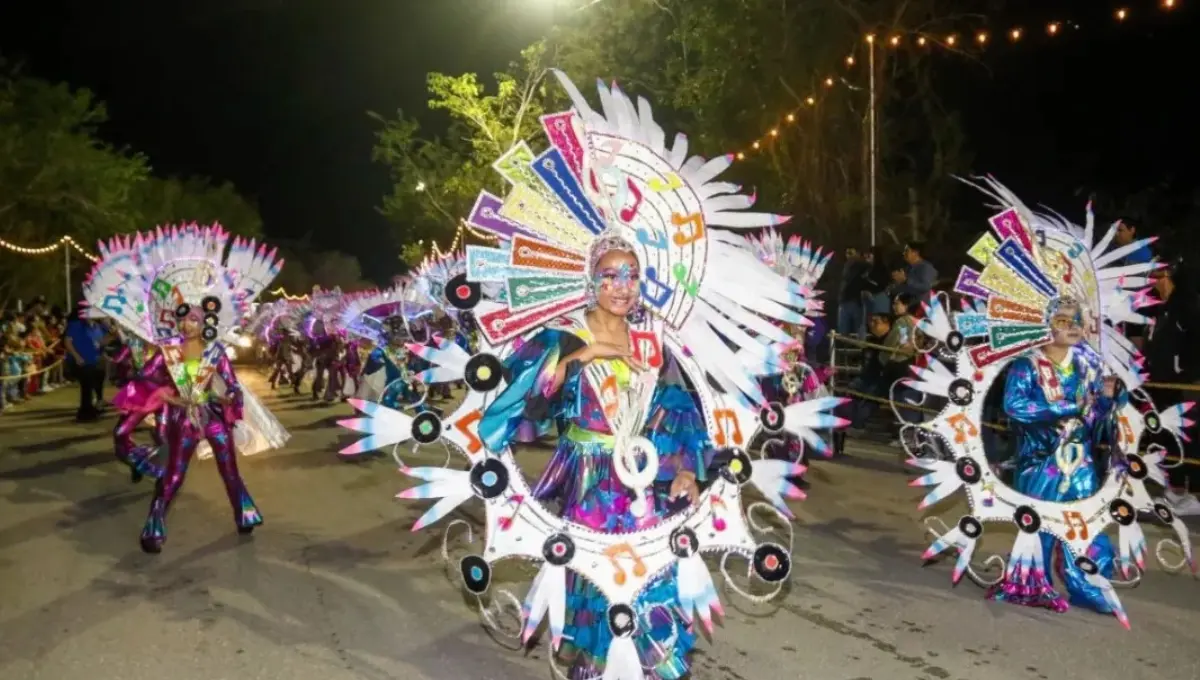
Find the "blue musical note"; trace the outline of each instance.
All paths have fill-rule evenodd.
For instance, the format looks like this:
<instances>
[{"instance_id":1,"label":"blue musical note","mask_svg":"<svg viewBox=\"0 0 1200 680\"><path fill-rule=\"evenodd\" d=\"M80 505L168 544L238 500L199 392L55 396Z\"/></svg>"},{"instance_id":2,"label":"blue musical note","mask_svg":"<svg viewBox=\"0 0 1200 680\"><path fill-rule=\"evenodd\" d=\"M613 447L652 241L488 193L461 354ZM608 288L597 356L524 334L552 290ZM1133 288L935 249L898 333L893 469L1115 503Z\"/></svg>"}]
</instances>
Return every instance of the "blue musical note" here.
<instances>
[{"instance_id":1,"label":"blue musical note","mask_svg":"<svg viewBox=\"0 0 1200 680\"><path fill-rule=\"evenodd\" d=\"M662 250L667 249L667 238L665 233L656 230L651 232L644 228L637 228L637 238L640 244Z\"/></svg>"},{"instance_id":2,"label":"blue musical note","mask_svg":"<svg viewBox=\"0 0 1200 680\"><path fill-rule=\"evenodd\" d=\"M118 315L123 314L124 308L127 302L123 294L119 293L113 295L107 295L104 299L101 306L102 309Z\"/></svg>"},{"instance_id":3,"label":"blue musical note","mask_svg":"<svg viewBox=\"0 0 1200 680\"><path fill-rule=\"evenodd\" d=\"M644 280L640 283L640 287L642 295L648 302L656 308L661 310L666 306L673 294L673 289L665 282L658 278L658 273L655 267L649 265L644 272ZM653 293L651 286L653 286Z\"/></svg>"},{"instance_id":4,"label":"blue musical note","mask_svg":"<svg viewBox=\"0 0 1200 680\"><path fill-rule=\"evenodd\" d=\"M1082 255L1085 250L1084 246L1080 242L1076 241L1072 246L1068 252L1068 257L1075 259Z\"/></svg>"}]
</instances>

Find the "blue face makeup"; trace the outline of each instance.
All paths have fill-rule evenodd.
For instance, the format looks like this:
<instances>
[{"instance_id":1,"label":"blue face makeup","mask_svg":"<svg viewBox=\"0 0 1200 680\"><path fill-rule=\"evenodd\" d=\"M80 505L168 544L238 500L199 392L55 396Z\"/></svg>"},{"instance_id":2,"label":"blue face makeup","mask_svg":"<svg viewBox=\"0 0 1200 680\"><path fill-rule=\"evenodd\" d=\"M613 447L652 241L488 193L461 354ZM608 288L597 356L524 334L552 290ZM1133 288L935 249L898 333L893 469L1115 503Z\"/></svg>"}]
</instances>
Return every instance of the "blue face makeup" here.
<instances>
[{"instance_id":1,"label":"blue face makeup","mask_svg":"<svg viewBox=\"0 0 1200 680\"><path fill-rule=\"evenodd\" d=\"M618 287L626 288L636 285L639 280L640 273L636 266L626 263L616 267L607 267L595 273L593 281L597 288L604 289Z\"/></svg>"}]
</instances>

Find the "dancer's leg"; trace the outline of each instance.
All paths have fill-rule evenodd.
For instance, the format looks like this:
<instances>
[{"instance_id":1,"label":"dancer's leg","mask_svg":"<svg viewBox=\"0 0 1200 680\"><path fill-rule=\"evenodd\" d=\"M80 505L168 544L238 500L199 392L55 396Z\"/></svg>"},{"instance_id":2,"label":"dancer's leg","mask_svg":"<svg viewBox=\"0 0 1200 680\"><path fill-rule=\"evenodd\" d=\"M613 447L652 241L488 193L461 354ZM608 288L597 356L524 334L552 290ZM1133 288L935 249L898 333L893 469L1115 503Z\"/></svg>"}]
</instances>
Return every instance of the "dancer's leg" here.
<instances>
[{"instance_id":1,"label":"dancer's leg","mask_svg":"<svg viewBox=\"0 0 1200 680\"><path fill-rule=\"evenodd\" d=\"M262 524L263 520L239 473L232 429L224 422L215 418L210 421L205 430L205 436L213 451L234 515L234 519L240 533L250 533L254 527Z\"/></svg>"},{"instance_id":2,"label":"dancer's leg","mask_svg":"<svg viewBox=\"0 0 1200 680\"><path fill-rule=\"evenodd\" d=\"M152 553L160 552L166 537L165 519L170 506L183 483L192 456L198 443L200 432L186 419L186 415L181 411L172 410L167 426L168 459L163 475L157 482L155 495L151 503L150 510L141 535L141 544L144 551Z\"/></svg>"}]
</instances>

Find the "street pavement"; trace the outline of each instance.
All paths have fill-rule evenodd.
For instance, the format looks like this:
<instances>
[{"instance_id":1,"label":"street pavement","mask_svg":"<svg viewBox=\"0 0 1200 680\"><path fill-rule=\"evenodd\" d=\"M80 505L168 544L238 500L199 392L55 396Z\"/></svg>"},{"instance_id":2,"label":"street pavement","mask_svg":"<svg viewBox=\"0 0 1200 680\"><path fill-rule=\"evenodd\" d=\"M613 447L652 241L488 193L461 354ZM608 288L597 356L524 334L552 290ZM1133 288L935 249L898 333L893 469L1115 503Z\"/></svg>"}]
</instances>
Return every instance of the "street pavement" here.
<instances>
[{"instance_id":1,"label":"street pavement","mask_svg":"<svg viewBox=\"0 0 1200 680\"><path fill-rule=\"evenodd\" d=\"M315 405L305 397L268 395L261 377L246 368L243 376L294 435L286 450L240 459L244 476L267 521L252 537L237 537L213 460L197 461L169 518L169 538L162 555L143 555L136 540L153 490L149 481L134 485L112 455L111 420L82 426L73 422L74 388L62 389L0 415L0 680L195 680L277 678L292 680L441 680L546 678L549 673L544 644L523 655L491 640L441 558L443 522L416 534L409 529L428 503L393 499L409 482L386 457L355 463L340 461L334 452L355 438L334 425L351 407ZM1150 678L1188 680L1200 677L1200 581L1153 568L1138 588L1120 591L1134 627L1127 632L1113 619L1077 609L1062 615L984 601L982 590L966 581L952 588L946 562L923 567L920 555L927 545L916 506L921 496L891 450L852 448L847 458L813 464L809 500L795 503L794 571L786 594L770 605L753 605L725 591L726 616L695 654L694 680L828 679L833 680ZM520 597L530 570L520 565L497 572ZM532 474L546 461L545 450L521 452ZM469 502L456 516L479 525L480 507ZM440 449L429 448L412 460L440 465ZM963 508L940 506L940 514L953 522ZM1002 551L1009 539L999 535L990 546ZM466 554L465 545L451 542L452 554Z\"/></svg>"}]
</instances>

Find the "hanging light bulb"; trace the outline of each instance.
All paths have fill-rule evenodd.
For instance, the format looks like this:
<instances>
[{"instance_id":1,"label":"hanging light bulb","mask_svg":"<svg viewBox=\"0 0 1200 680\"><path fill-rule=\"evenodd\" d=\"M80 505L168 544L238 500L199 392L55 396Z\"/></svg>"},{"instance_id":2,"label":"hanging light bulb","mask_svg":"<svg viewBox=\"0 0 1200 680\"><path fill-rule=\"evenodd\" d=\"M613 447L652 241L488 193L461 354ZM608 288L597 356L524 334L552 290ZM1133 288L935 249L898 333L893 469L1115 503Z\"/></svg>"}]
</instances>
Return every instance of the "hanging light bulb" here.
<instances>
[{"instance_id":1,"label":"hanging light bulb","mask_svg":"<svg viewBox=\"0 0 1200 680\"><path fill-rule=\"evenodd\" d=\"M814 97L810 96L805 99L807 104L811 106L816 104L816 102Z\"/></svg>"},{"instance_id":2,"label":"hanging light bulb","mask_svg":"<svg viewBox=\"0 0 1200 680\"><path fill-rule=\"evenodd\" d=\"M1128 10L1123 8L1116 11L1115 16L1118 21L1122 21L1126 19L1128 15Z\"/></svg>"},{"instance_id":3,"label":"hanging light bulb","mask_svg":"<svg viewBox=\"0 0 1200 680\"><path fill-rule=\"evenodd\" d=\"M987 40L988 40L988 36L986 32L981 32L977 34L976 39L979 44L982 45L986 44Z\"/></svg>"},{"instance_id":4,"label":"hanging light bulb","mask_svg":"<svg viewBox=\"0 0 1200 680\"><path fill-rule=\"evenodd\" d=\"M855 64L855 60L853 56L847 56L845 60L846 65L848 66L852 66Z\"/></svg>"},{"instance_id":5,"label":"hanging light bulb","mask_svg":"<svg viewBox=\"0 0 1200 680\"><path fill-rule=\"evenodd\" d=\"M946 41L947 45L952 47L956 45L957 40L957 36L952 34L948 37Z\"/></svg>"},{"instance_id":6,"label":"hanging light bulb","mask_svg":"<svg viewBox=\"0 0 1200 680\"><path fill-rule=\"evenodd\" d=\"M1015 28L1010 31L1010 36L1011 40L1015 42L1020 40L1022 36L1022 30L1019 28Z\"/></svg>"},{"instance_id":7,"label":"hanging light bulb","mask_svg":"<svg viewBox=\"0 0 1200 680\"><path fill-rule=\"evenodd\" d=\"M927 42L927 38L923 36L919 36L917 40L917 44L922 47L926 46Z\"/></svg>"},{"instance_id":8,"label":"hanging light bulb","mask_svg":"<svg viewBox=\"0 0 1200 680\"><path fill-rule=\"evenodd\" d=\"M795 114L791 113L790 112L787 116L787 121L790 122L794 122L795 120Z\"/></svg>"},{"instance_id":9,"label":"hanging light bulb","mask_svg":"<svg viewBox=\"0 0 1200 680\"><path fill-rule=\"evenodd\" d=\"M892 36L889 40L890 45L894 47L898 46L902 40L899 36Z\"/></svg>"},{"instance_id":10,"label":"hanging light bulb","mask_svg":"<svg viewBox=\"0 0 1200 680\"><path fill-rule=\"evenodd\" d=\"M1057 35L1061 25L1057 22L1051 22L1047 27L1047 32L1052 36Z\"/></svg>"}]
</instances>

